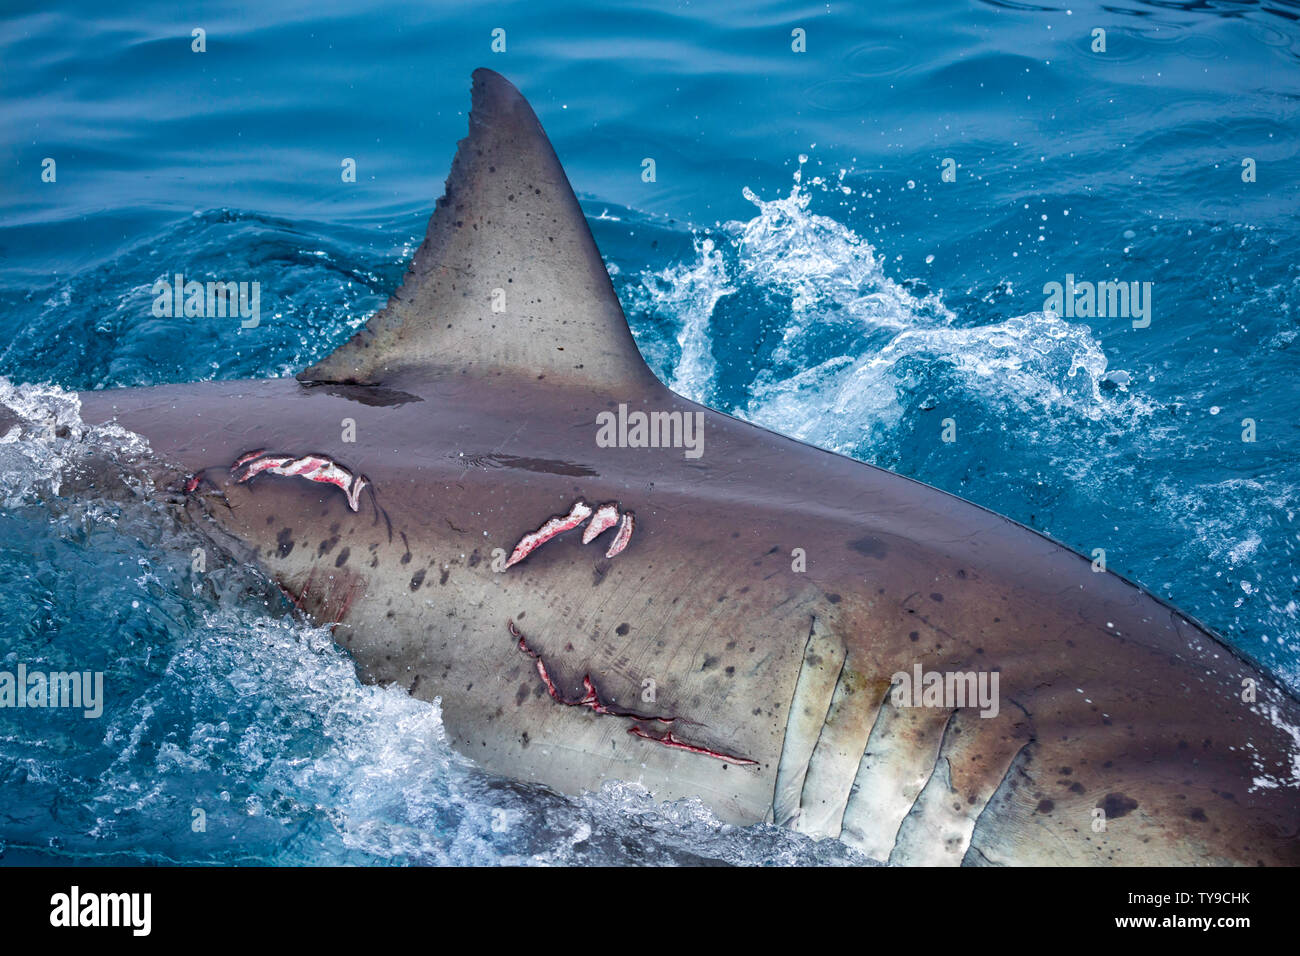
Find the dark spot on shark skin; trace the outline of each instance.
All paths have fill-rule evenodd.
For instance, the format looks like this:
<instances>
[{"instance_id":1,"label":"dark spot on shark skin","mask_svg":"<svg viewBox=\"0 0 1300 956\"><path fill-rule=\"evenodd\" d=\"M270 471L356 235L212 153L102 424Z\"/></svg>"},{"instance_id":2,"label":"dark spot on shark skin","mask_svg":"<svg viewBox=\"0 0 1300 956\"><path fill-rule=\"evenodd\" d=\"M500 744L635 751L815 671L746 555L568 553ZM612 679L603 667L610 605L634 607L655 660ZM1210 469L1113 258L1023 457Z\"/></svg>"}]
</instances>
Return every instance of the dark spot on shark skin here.
<instances>
[{"instance_id":1,"label":"dark spot on shark skin","mask_svg":"<svg viewBox=\"0 0 1300 956\"><path fill-rule=\"evenodd\" d=\"M1078 794L1082 794L1086 792L1086 788L1079 782L1075 781L1068 788L1070 791Z\"/></svg>"},{"instance_id":2,"label":"dark spot on shark skin","mask_svg":"<svg viewBox=\"0 0 1300 956\"><path fill-rule=\"evenodd\" d=\"M915 642L919 640L919 631L912 631L908 634L910 641Z\"/></svg>"},{"instance_id":3,"label":"dark spot on shark skin","mask_svg":"<svg viewBox=\"0 0 1300 956\"><path fill-rule=\"evenodd\" d=\"M339 538L336 536L323 540L318 547L318 556L323 556L331 551L338 542Z\"/></svg>"},{"instance_id":4,"label":"dark spot on shark skin","mask_svg":"<svg viewBox=\"0 0 1300 956\"><path fill-rule=\"evenodd\" d=\"M841 595L837 593L831 593L826 595L828 601L832 604L838 604L842 599Z\"/></svg>"},{"instance_id":5,"label":"dark spot on shark skin","mask_svg":"<svg viewBox=\"0 0 1300 956\"><path fill-rule=\"evenodd\" d=\"M482 562L482 557L478 549L474 549L468 560L468 565L471 567L475 567Z\"/></svg>"},{"instance_id":6,"label":"dark spot on shark skin","mask_svg":"<svg viewBox=\"0 0 1300 956\"><path fill-rule=\"evenodd\" d=\"M956 576L960 579L967 579L967 572L963 569L957 569Z\"/></svg>"},{"instance_id":7,"label":"dark spot on shark skin","mask_svg":"<svg viewBox=\"0 0 1300 956\"><path fill-rule=\"evenodd\" d=\"M850 548L868 557L883 559L888 553L887 547L880 541L873 537L867 536L848 543Z\"/></svg>"},{"instance_id":8,"label":"dark spot on shark skin","mask_svg":"<svg viewBox=\"0 0 1300 956\"><path fill-rule=\"evenodd\" d=\"M1050 814L1054 809L1054 802L1049 799L1040 800L1036 808L1036 812L1046 814Z\"/></svg>"},{"instance_id":9,"label":"dark spot on shark skin","mask_svg":"<svg viewBox=\"0 0 1300 956\"><path fill-rule=\"evenodd\" d=\"M295 543L292 539L292 534L291 529L286 527L277 536L277 543L279 547L279 557L282 559L287 558L294 548Z\"/></svg>"},{"instance_id":10,"label":"dark spot on shark skin","mask_svg":"<svg viewBox=\"0 0 1300 956\"><path fill-rule=\"evenodd\" d=\"M521 733L520 739L521 747L526 750L530 743L530 738L529 733L525 731Z\"/></svg>"},{"instance_id":11,"label":"dark spot on shark skin","mask_svg":"<svg viewBox=\"0 0 1300 956\"><path fill-rule=\"evenodd\" d=\"M412 592L417 591L423 583L426 572L423 568L415 572L411 579L409 587Z\"/></svg>"},{"instance_id":12,"label":"dark spot on shark skin","mask_svg":"<svg viewBox=\"0 0 1300 956\"><path fill-rule=\"evenodd\" d=\"M1103 809L1107 819L1116 819L1124 816L1138 808L1138 802L1121 793L1112 793L1105 796L1099 806Z\"/></svg>"},{"instance_id":13,"label":"dark spot on shark skin","mask_svg":"<svg viewBox=\"0 0 1300 956\"><path fill-rule=\"evenodd\" d=\"M608 571L608 564L604 562L598 562L593 568L593 573L592 586L595 587L600 585L603 581Z\"/></svg>"},{"instance_id":14,"label":"dark spot on shark skin","mask_svg":"<svg viewBox=\"0 0 1300 956\"><path fill-rule=\"evenodd\" d=\"M530 687L528 683L521 683L516 693L515 698L517 706L521 706L526 700L530 691Z\"/></svg>"},{"instance_id":15,"label":"dark spot on shark skin","mask_svg":"<svg viewBox=\"0 0 1300 956\"><path fill-rule=\"evenodd\" d=\"M621 636L627 635L630 631L630 627L628 623L624 622L619 625L616 629L616 633Z\"/></svg>"},{"instance_id":16,"label":"dark spot on shark skin","mask_svg":"<svg viewBox=\"0 0 1300 956\"><path fill-rule=\"evenodd\" d=\"M377 568L379 563L376 555L372 560L369 566L372 568Z\"/></svg>"},{"instance_id":17,"label":"dark spot on shark skin","mask_svg":"<svg viewBox=\"0 0 1300 956\"><path fill-rule=\"evenodd\" d=\"M735 673L735 666L727 666L724 671L728 677L733 677Z\"/></svg>"},{"instance_id":18,"label":"dark spot on shark skin","mask_svg":"<svg viewBox=\"0 0 1300 956\"><path fill-rule=\"evenodd\" d=\"M340 552L335 564L335 568L341 568L346 564L350 556L350 548L345 546Z\"/></svg>"},{"instance_id":19,"label":"dark spot on shark skin","mask_svg":"<svg viewBox=\"0 0 1300 956\"><path fill-rule=\"evenodd\" d=\"M1208 822L1208 819L1203 809L1199 807L1194 807L1189 810L1188 813L1189 818L1197 822Z\"/></svg>"},{"instance_id":20,"label":"dark spot on shark skin","mask_svg":"<svg viewBox=\"0 0 1300 956\"><path fill-rule=\"evenodd\" d=\"M275 516L272 515L267 517L266 522L268 526L273 524L275 520Z\"/></svg>"},{"instance_id":21,"label":"dark spot on shark skin","mask_svg":"<svg viewBox=\"0 0 1300 956\"><path fill-rule=\"evenodd\" d=\"M711 655L706 655L703 663L701 669L703 671L716 667L720 660L719 658Z\"/></svg>"},{"instance_id":22,"label":"dark spot on shark skin","mask_svg":"<svg viewBox=\"0 0 1300 956\"><path fill-rule=\"evenodd\" d=\"M439 584L444 586L450 578L450 572L449 568L443 568L440 573Z\"/></svg>"},{"instance_id":23,"label":"dark spot on shark skin","mask_svg":"<svg viewBox=\"0 0 1300 956\"><path fill-rule=\"evenodd\" d=\"M943 600L943 595L936 592L934 592L929 595L932 601L941 603Z\"/></svg>"}]
</instances>

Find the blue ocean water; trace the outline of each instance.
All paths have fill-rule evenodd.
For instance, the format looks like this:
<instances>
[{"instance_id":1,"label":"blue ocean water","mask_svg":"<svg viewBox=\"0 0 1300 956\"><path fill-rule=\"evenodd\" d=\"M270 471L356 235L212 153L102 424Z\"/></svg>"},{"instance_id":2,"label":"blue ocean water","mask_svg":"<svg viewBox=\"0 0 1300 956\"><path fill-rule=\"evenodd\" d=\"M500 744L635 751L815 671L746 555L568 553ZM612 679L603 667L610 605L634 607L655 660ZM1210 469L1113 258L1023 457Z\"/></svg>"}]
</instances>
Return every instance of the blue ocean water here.
<instances>
[{"instance_id":1,"label":"blue ocean water","mask_svg":"<svg viewBox=\"0 0 1300 956\"><path fill-rule=\"evenodd\" d=\"M129 434L80 426L72 390L291 374L340 344L398 285L465 128L470 70L485 65L503 72L531 99L579 194L644 354L664 382L709 405L952 491L1048 533L1173 601L1296 687L1300 686L1296 512L1300 505L1300 381L1296 340L1300 294L1300 5L1293 1L1055 2L573 4L205 3L183 14L169 4L15 3L0 20L0 398L22 421L0 439L0 665L103 670L110 688L101 719L0 709L0 860L11 862L385 863L859 862L849 851L764 827L726 828L697 804L656 805L630 784L571 799L485 776L446 746L437 709L394 690L361 686L326 634L302 624L252 568L217 568L197 590L188 572L190 542L146 484L134 500L100 500L77 487L76 462L108 449L128 476L139 449ZM155 319L152 282L172 273L260 281L262 322L251 330L230 319ZM1043 286L1067 279L1151 283L1150 321L1047 313ZM945 418L957 423L958 442L938 440ZM341 181L342 159L356 160L356 183ZM206 30L206 52L192 51L193 29ZM806 52L792 50L792 30L805 30Z\"/></svg>"}]
</instances>

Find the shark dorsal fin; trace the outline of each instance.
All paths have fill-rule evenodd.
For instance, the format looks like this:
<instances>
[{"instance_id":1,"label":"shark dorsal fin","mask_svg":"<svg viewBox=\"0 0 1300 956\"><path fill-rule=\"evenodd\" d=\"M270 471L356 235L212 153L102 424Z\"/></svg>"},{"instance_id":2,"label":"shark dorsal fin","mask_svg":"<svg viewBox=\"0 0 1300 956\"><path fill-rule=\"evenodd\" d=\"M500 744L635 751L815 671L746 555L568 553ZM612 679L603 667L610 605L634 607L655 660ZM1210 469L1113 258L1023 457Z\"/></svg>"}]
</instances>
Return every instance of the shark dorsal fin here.
<instances>
[{"instance_id":1,"label":"shark dorsal fin","mask_svg":"<svg viewBox=\"0 0 1300 956\"><path fill-rule=\"evenodd\" d=\"M577 200L548 139L530 106L512 84L492 70L474 71L468 136L460 142L445 188L400 288L360 331L328 357L298 375L301 381L376 385L446 374L514 374L614 391L657 386L634 341L604 265Z\"/></svg>"}]
</instances>

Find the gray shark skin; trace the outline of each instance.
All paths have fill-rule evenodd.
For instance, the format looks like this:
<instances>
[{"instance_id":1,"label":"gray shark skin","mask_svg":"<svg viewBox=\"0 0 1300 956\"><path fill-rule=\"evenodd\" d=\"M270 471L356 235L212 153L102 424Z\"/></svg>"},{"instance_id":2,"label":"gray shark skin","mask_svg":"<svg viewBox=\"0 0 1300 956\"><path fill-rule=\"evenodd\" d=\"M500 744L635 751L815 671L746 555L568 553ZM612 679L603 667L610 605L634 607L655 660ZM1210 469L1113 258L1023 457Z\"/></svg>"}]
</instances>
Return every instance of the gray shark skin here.
<instances>
[{"instance_id":1,"label":"gray shark skin","mask_svg":"<svg viewBox=\"0 0 1300 956\"><path fill-rule=\"evenodd\" d=\"M184 509L239 559L259 562L312 621L331 625L365 681L399 684L420 699L440 698L451 742L486 769L574 794L612 780L640 781L659 799L699 798L727 822L773 822L846 842L877 859L906 864L1296 864L1300 858L1300 705L1286 690L1179 611L1032 530L940 491L705 409L667 391L642 362L576 199L532 109L502 76L477 70L468 132L403 286L355 338L296 380L221 382L82 394L86 422L113 420L145 437L186 495ZM703 413L703 455L692 459L680 448L600 447L596 417L621 405L633 411ZM636 514L626 549L607 558L615 529L584 545L581 527L551 539L502 571L517 542L580 501ZM998 676L996 709L942 699L914 707L890 689L916 669Z\"/></svg>"}]
</instances>

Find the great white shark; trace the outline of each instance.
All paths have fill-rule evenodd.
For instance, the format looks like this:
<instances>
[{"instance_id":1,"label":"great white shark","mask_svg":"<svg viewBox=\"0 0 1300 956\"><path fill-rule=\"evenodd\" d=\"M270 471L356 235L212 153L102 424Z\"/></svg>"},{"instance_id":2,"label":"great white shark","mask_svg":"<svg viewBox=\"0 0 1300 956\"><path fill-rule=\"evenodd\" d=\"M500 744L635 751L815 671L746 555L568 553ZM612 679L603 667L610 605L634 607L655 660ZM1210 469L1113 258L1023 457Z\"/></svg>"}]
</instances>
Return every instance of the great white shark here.
<instances>
[{"instance_id":1,"label":"great white shark","mask_svg":"<svg viewBox=\"0 0 1300 956\"><path fill-rule=\"evenodd\" d=\"M330 626L366 681L400 685L420 699L440 698L450 741L487 770L573 794L615 780L638 781L659 799L698 798L729 823L775 822L817 837L837 838L877 859L906 864L1294 864L1300 861L1300 705L1284 687L1177 609L1031 529L928 486L773 433L682 399L659 382L641 358L571 185L531 107L502 76L475 71L468 131L402 286L353 338L295 379L203 383L82 393L86 422L114 421L146 438L193 518L239 560L259 563L310 620Z\"/></svg>"}]
</instances>

